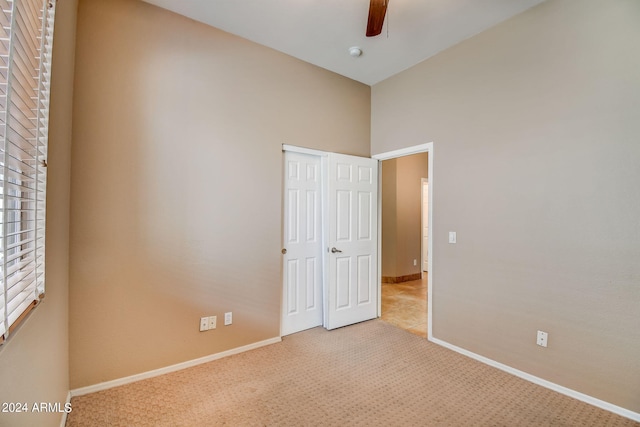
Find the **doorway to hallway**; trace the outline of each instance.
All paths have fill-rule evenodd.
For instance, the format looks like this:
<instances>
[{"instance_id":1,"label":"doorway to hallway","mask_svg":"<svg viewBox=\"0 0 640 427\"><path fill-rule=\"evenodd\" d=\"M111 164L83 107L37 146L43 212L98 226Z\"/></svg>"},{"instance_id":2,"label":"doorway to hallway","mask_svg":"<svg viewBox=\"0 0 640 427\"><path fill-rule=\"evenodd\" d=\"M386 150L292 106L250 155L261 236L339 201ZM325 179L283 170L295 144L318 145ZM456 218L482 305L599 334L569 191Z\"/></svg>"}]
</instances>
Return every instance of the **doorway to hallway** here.
<instances>
[{"instance_id":1,"label":"doorway to hallway","mask_svg":"<svg viewBox=\"0 0 640 427\"><path fill-rule=\"evenodd\" d=\"M427 337L428 323L428 281L429 257L428 212L429 188L426 184L429 176L429 152L421 152L389 159L381 161L381 316L382 320L420 336Z\"/></svg>"}]
</instances>

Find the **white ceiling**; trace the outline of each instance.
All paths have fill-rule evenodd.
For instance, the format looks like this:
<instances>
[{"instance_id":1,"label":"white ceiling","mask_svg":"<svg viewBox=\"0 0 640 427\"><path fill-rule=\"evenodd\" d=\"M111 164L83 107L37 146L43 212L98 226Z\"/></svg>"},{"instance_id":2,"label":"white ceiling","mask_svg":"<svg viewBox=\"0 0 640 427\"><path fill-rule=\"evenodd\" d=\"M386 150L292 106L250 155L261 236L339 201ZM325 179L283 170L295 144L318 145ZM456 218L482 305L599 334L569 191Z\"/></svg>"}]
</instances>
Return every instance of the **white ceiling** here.
<instances>
[{"instance_id":1,"label":"white ceiling","mask_svg":"<svg viewBox=\"0 0 640 427\"><path fill-rule=\"evenodd\" d=\"M244 38L369 85L375 84L432 56L437 53L463 40L495 25L543 1L539 0L390 0L382 34L371 38L365 37L369 0L143 0L145 1ZM351 46L359 46L363 51L362 57L352 58L347 51Z\"/></svg>"}]
</instances>

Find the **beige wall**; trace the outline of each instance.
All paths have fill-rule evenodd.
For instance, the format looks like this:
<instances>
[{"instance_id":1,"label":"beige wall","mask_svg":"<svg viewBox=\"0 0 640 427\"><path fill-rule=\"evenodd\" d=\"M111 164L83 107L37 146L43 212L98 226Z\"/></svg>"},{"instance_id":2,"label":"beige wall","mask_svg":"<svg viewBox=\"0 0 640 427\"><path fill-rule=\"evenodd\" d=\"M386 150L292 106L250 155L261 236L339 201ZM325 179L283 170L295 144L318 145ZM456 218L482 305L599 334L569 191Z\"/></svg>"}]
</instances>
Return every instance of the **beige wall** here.
<instances>
[{"instance_id":1,"label":"beige wall","mask_svg":"<svg viewBox=\"0 0 640 427\"><path fill-rule=\"evenodd\" d=\"M57 7L52 79L48 166L46 256L46 297L41 305L34 311L0 350L0 402L27 402L30 408L36 402L60 403L63 407L69 390L68 335L68 301L69 205L71 125L76 12L77 0L60 1ZM61 413L23 413L15 414L1 413L0 426L59 426Z\"/></svg>"},{"instance_id":2,"label":"beige wall","mask_svg":"<svg viewBox=\"0 0 640 427\"><path fill-rule=\"evenodd\" d=\"M531 374L640 413L640 194L640 42L640 2L633 0L598 1L549 1L373 87L372 92L372 153L434 141L433 224L434 251L433 336ZM549 348L535 346L537 329L549 332ZM458 244L447 244L447 231L458 232Z\"/></svg>"},{"instance_id":3,"label":"beige wall","mask_svg":"<svg viewBox=\"0 0 640 427\"><path fill-rule=\"evenodd\" d=\"M381 275L384 277L396 277L397 253L397 198L396 194L397 184L397 159L391 159L382 162L381 173L382 173L381 182L381 248L382 252L381 257Z\"/></svg>"},{"instance_id":4,"label":"beige wall","mask_svg":"<svg viewBox=\"0 0 640 427\"><path fill-rule=\"evenodd\" d=\"M382 276L396 278L421 273L421 246L422 242L421 223L421 195L422 189L421 178L428 178L428 153L422 153L383 161L382 166ZM415 258L417 265L412 265Z\"/></svg>"},{"instance_id":5,"label":"beige wall","mask_svg":"<svg viewBox=\"0 0 640 427\"><path fill-rule=\"evenodd\" d=\"M70 381L72 389L151 370L279 336L281 285L282 143L357 155L370 154L370 88L295 59L139 1L127 0L81 0L79 5L72 169L70 321ZM218 315L218 329L199 333L199 316ZM233 311L233 326L222 327L222 318L225 311Z\"/></svg>"}]
</instances>

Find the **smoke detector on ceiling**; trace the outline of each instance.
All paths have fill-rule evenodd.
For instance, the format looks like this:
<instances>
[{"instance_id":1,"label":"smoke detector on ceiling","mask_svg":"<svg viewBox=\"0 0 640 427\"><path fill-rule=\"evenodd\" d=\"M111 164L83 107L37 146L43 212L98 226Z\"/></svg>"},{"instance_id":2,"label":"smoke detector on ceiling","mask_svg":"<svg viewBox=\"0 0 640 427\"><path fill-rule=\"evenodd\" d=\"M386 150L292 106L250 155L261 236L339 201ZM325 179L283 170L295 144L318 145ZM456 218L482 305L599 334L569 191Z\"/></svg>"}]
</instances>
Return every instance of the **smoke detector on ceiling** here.
<instances>
[{"instance_id":1,"label":"smoke detector on ceiling","mask_svg":"<svg viewBox=\"0 0 640 427\"><path fill-rule=\"evenodd\" d=\"M355 58L359 57L362 55L362 51L359 47L355 46L354 47L350 47L348 51L349 51L350 56L354 57Z\"/></svg>"}]
</instances>

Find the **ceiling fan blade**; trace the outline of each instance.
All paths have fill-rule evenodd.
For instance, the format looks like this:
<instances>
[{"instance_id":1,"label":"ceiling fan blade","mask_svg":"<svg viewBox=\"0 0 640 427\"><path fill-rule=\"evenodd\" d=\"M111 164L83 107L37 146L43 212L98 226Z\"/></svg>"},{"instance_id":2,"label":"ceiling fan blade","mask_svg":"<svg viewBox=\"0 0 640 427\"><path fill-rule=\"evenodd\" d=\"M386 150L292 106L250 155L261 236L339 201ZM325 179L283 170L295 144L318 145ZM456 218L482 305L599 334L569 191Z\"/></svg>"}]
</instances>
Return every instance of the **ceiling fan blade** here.
<instances>
[{"instance_id":1,"label":"ceiling fan blade","mask_svg":"<svg viewBox=\"0 0 640 427\"><path fill-rule=\"evenodd\" d=\"M367 27L366 36L371 37L379 35L382 31L384 21L387 7L388 3L388 0L370 0L370 4Z\"/></svg>"}]
</instances>

